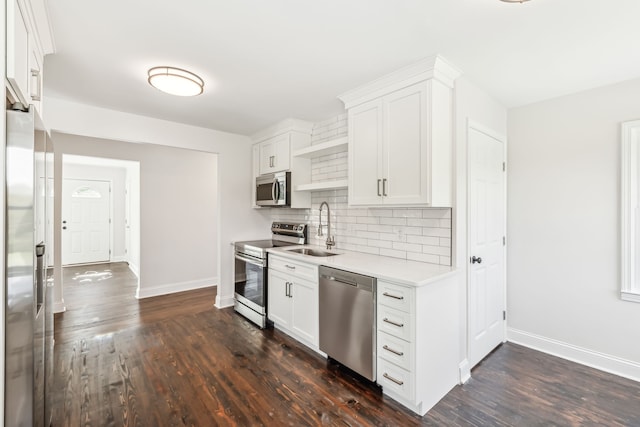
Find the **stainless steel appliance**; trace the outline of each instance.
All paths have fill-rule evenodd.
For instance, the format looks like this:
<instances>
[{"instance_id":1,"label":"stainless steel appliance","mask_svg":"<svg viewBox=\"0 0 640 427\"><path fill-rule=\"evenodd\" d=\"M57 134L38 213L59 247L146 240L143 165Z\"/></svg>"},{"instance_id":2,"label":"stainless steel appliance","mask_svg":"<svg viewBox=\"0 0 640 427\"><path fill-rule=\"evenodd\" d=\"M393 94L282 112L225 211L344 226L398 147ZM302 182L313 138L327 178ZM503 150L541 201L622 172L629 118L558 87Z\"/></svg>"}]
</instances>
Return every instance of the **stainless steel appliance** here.
<instances>
[{"instance_id":1,"label":"stainless steel appliance","mask_svg":"<svg viewBox=\"0 0 640 427\"><path fill-rule=\"evenodd\" d=\"M290 172L279 172L275 173L262 175L256 178L256 204L259 206L270 206L281 207L290 206L291 180L291 176Z\"/></svg>"},{"instance_id":2,"label":"stainless steel appliance","mask_svg":"<svg viewBox=\"0 0 640 427\"><path fill-rule=\"evenodd\" d=\"M306 243L307 231L307 225L302 223L288 222L273 222L271 229L273 238L265 240L235 242L235 266L234 270L235 286L235 298L234 305L235 311L241 314L262 328L267 327L267 249L280 246L302 245Z\"/></svg>"},{"instance_id":3,"label":"stainless steel appliance","mask_svg":"<svg viewBox=\"0 0 640 427\"><path fill-rule=\"evenodd\" d=\"M5 306L5 382L4 386L5 404L5 425L18 426L42 426L50 424L50 406L46 400L48 381L53 370L48 362L53 360L52 349L53 345L51 299L51 290L47 285L44 257L46 248L44 238L46 208L43 202L47 197L37 197L37 190L46 182L46 132L35 130L35 120L33 111L7 111L6 124L7 135L6 160L6 231L5 248L6 278L4 282L6 299Z\"/></svg>"},{"instance_id":4,"label":"stainless steel appliance","mask_svg":"<svg viewBox=\"0 0 640 427\"><path fill-rule=\"evenodd\" d=\"M371 381L376 381L376 278L361 275L320 265L319 270L319 346L321 351Z\"/></svg>"}]
</instances>

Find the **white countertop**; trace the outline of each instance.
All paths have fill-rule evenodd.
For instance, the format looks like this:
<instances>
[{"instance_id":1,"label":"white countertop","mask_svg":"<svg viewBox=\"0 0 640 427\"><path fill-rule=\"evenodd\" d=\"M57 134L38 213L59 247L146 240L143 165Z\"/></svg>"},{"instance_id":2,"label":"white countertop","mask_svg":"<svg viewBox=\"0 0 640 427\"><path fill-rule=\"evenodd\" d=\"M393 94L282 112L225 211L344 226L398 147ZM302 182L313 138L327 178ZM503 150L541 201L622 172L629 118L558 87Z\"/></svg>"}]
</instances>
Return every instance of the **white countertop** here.
<instances>
[{"instance_id":1,"label":"white countertop","mask_svg":"<svg viewBox=\"0 0 640 427\"><path fill-rule=\"evenodd\" d=\"M317 257L295 253L285 250L294 248L294 246L267 249L267 252L310 264L322 265L375 277L379 279L416 287L423 286L456 273L456 269L451 267L368 254L338 249L329 251L339 255L324 257ZM305 247L325 251L324 247L312 245L296 246L296 248Z\"/></svg>"}]
</instances>

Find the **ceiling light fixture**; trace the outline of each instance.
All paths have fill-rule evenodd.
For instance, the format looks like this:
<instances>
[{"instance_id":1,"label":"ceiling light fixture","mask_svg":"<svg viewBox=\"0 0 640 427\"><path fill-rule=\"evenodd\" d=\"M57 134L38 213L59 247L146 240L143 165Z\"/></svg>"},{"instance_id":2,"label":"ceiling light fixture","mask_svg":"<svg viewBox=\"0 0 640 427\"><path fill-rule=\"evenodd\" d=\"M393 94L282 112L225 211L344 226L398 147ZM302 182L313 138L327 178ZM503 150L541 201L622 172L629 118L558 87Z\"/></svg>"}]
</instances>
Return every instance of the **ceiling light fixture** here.
<instances>
[{"instance_id":1,"label":"ceiling light fixture","mask_svg":"<svg viewBox=\"0 0 640 427\"><path fill-rule=\"evenodd\" d=\"M166 93L179 96L196 96L203 93L204 81L198 76L186 70L178 68L166 66L161 66L149 69L148 74L148 82L154 87Z\"/></svg>"}]
</instances>

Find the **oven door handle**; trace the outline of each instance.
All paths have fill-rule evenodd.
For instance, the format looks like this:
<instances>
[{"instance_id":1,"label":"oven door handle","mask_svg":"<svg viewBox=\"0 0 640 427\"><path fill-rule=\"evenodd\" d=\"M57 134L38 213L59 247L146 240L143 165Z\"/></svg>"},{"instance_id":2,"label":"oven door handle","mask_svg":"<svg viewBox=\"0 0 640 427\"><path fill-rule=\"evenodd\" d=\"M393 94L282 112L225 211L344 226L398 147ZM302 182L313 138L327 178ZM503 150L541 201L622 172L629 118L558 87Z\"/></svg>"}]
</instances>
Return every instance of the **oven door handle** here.
<instances>
[{"instance_id":1,"label":"oven door handle","mask_svg":"<svg viewBox=\"0 0 640 427\"><path fill-rule=\"evenodd\" d=\"M253 259L236 253L235 255L235 259L246 262L253 265L265 268L264 262L259 260Z\"/></svg>"}]
</instances>

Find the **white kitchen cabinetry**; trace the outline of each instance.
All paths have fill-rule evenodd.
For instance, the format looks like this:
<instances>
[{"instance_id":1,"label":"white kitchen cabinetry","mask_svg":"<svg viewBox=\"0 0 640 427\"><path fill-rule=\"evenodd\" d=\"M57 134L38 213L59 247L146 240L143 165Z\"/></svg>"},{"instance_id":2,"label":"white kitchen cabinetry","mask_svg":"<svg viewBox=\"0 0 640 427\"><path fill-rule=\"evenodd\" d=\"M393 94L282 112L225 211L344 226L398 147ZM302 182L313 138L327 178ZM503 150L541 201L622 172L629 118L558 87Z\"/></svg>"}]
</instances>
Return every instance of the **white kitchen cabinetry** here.
<instances>
[{"instance_id":1,"label":"white kitchen cabinetry","mask_svg":"<svg viewBox=\"0 0 640 427\"><path fill-rule=\"evenodd\" d=\"M284 134L267 140L259 144L260 168L260 174L274 173L276 172L289 170L290 166L290 134Z\"/></svg>"},{"instance_id":2,"label":"white kitchen cabinetry","mask_svg":"<svg viewBox=\"0 0 640 427\"><path fill-rule=\"evenodd\" d=\"M452 180L453 82L460 73L440 57L433 57L389 75L345 94L340 97L347 107L349 128L349 205L395 205L452 206Z\"/></svg>"},{"instance_id":3,"label":"white kitchen cabinetry","mask_svg":"<svg viewBox=\"0 0 640 427\"><path fill-rule=\"evenodd\" d=\"M287 259L269 254L268 289L268 303L267 310L269 319L274 322L275 327L297 339L318 352L318 339L319 335L318 326L318 266Z\"/></svg>"},{"instance_id":4,"label":"white kitchen cabinetry","mask_svg":"<svg viewBox=\"0 0 640 427\"><path fill-rule=\"evenodd\" d=\"M459 350L459 317L457 284L453 276L419 287L412 287L379 280L377 286L377 383L382 386L384 393L422 416L453 388L459 381L458 361L460 357Z\"/></svg>"},{"instance_id":5,"label":"white kitchen cabinetry","mask_svg":"<svg viewBox=\"0 0 640 427\"><path fill-rule=\"evenodd\" d=\"M291 192L290 196L291 208L311 208L311 198L309 191L298 191L297 186L309 184L311 180L311 168L310 159L305 157L292 157L292 153L303 148L310 146L311 138L312 123L294 119L288 119L257 133L252 136L254 143L253 153L254 171L257 162L259 175L284 171L291 171ZM252 205L256 207L254 193ZM255 187L255 177L252 183Z\"/></svg>"},{"instance_id":6,"label":"white kitchen cabinetry","mask_svg":"<svg viewBox=\"0 0 640 427\"><path fill-rule=\"evenodd\" d=\"M41 0L7 0L6 5L6 78L9 83L7 93L10 103L21 103L25 108L31 104L42 114L41 105L43 82L43 74L44 54L53 52L48 20L46 16L46 8ZM45 39L39 38L44 35Z\"/></svg>"},{"instance_id":7,"label":"white kitchen cabinetry","mask_svg":"<svg viewBox=\"0 0 640 427\"><path fill-rule=\"evenodd\" d=\"M30 104L29 94L30 74L29 66L31 53L29 41L30 37L30 28L25 6L21 1L15 0L7 0L6 4L7 20L7 51L6 76L11 86L12 93L17 99L12 101L19 102L26 106Z\"/></svg>"}]
</instances>

